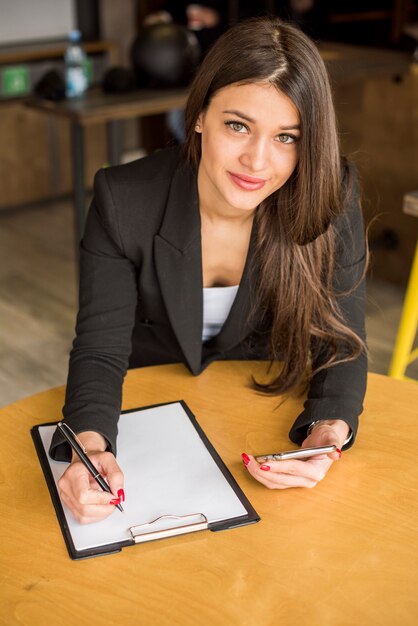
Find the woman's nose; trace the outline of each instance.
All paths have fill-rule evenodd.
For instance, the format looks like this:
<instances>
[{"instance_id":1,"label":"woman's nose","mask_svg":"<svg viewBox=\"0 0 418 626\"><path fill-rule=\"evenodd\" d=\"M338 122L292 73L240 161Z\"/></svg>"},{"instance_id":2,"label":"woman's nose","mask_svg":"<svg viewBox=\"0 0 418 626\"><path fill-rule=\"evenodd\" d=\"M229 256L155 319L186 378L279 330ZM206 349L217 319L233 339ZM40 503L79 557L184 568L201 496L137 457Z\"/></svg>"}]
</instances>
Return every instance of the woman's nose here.
<instances>
[{"instance_id":1,"label":"woman's nose","mask_svg":"<svg viewBox=\"0 0 418 626\"><path fill-rule=\"evenodd\" d=\"M240 163L253 172L261 171L267 168L269 157L269 148L268 141L261 138L252 138L245 146L240 158Z\"/></svg>"}]
</instances>

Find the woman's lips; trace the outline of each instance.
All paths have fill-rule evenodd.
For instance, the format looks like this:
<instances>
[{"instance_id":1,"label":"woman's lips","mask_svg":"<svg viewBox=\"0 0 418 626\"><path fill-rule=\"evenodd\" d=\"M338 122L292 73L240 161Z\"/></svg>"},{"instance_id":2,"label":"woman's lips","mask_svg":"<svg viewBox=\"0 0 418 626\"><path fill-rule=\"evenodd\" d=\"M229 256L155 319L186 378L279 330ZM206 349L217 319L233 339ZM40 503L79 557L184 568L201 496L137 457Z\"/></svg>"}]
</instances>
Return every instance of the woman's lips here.
<instances>
[{"instance_id":1,"label":"woman's lips","mask_svg":"<svg viewBox=\"0 0 418 626\"><path fill-rule=\"evenodd\" d=\"M242 189L250 191L259 190L264 186L267 181L264 179L254 177L238 173L228 172L229 176L236 185Z\"/></svg>"}]
</instances>

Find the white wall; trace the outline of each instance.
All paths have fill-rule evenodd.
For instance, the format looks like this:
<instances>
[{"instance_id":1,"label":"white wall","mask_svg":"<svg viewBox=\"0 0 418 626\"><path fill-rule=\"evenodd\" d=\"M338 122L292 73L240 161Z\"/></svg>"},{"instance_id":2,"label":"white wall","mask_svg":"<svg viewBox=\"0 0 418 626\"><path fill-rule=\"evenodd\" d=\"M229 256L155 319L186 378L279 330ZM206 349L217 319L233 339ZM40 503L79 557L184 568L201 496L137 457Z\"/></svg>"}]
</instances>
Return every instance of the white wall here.
<instances>
[{"instance_id":1,"label":"white wall","mask_svg":"<svg viewBox=\"0 0 418 626\"><path fill-rule=\"evenodd\" d=\"M15 43L32 42L66 38L69 31L75 27L75 12L72 0L0 0L0 45L11 45Z\"/></svg>"}]
</instances>

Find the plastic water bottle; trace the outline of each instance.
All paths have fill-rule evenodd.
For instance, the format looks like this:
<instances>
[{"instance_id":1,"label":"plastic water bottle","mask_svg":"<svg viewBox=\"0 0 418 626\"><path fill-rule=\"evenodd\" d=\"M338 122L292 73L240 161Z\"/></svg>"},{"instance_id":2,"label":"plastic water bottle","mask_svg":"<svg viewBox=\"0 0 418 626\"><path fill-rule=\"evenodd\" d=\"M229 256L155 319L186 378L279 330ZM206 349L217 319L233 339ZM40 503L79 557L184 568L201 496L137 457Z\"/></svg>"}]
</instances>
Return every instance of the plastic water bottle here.
<instances>
[{"instance_id":1,"label":"plastic water bottle","mask_svg":"<svg viewBox=\"0 0 418 626\"><path fill-rule=\"evenodd\" d=\"M88 83L85 66L86 62L86 55L81 45L81 32L78 30L72 30L69 35L69 44L65 52L64 58L65 62L65 72L66 98L77 98L84 95L88 87Z\"/></svg>"}]
</instances>

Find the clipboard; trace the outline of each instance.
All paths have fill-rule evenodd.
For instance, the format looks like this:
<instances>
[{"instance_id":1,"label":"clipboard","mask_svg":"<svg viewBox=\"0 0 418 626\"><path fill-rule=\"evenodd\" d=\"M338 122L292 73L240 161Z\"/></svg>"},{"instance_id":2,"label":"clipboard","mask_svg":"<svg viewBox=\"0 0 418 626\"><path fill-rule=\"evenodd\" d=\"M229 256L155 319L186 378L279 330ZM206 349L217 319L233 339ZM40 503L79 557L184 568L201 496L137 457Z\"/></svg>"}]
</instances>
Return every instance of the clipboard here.
<instances>
[{"instance_id":1,"label":"clipboard","mask_svg":"<svg viewBox=\"0 0 418 626\"><path fill-rule=\"evenodd\" d=\"M71 559L80 559L119 552L122 548L141 543L204 530L218 531L258 522L260 518L207 437L185 402L179 401L143 407L122 412L118 425L118 462L124 471L126 500L123 504L124 514L116 510L107 519L88 525L79 524L61 501L56 483L69 464L52 460L47 453L57 422L36 425L31 430L33 440L68 551Z\"/></svg>"}]
</instances>

